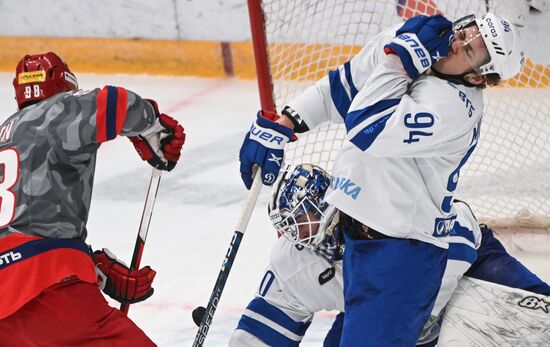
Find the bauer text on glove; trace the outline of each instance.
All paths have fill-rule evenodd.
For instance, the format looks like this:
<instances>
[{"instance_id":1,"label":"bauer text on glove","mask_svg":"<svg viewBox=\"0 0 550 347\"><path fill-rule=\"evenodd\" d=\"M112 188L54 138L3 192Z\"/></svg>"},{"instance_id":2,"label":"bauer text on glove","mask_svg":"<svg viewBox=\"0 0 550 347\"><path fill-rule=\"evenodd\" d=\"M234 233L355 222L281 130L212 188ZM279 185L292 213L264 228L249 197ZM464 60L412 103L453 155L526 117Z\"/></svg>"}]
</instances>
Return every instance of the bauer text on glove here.
<instances>
[{"instance_id":1,"label":"bauer text on glove","mask_svg":"<svg viewBox=\"0 0 550 347\"><path fill-rule=\"evenodd\" d=\"M396 37L389 44L385 45L384 50L387 54L393 53L398 55L408 75L413 79L430 68L433 63L448 55L449 49L453 36L452 23L441 15L434 15L432 16L419 16L413 17L406 21L396 32Z\"/></svg>"}]
</instances>

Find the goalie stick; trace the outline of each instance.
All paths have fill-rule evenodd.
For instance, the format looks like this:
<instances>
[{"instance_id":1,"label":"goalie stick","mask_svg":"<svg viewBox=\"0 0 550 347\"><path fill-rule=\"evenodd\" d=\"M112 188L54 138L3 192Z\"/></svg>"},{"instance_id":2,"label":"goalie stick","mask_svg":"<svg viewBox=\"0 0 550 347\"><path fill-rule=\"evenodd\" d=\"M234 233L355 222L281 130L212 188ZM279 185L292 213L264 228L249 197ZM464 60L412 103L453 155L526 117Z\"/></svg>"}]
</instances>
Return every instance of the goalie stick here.
<instances>
[{"instance_id":1,"label":"goalie stick","mask_svg":"<svg viewBox=\"0 0 550 347\"><path fill-rule=\"evenodd\" d=\"M197 325L200 320L199 328L193 343L193 347L202 347L211 325L212 321L224 288L242 239L245 232L257 199L262 186L259 170L255 170L253 182L248 196L234 233L219 272L217 279L206 308L200 306L193 310L193 319Z\"/></svg>"},{"instance_id":2,"label":"goalie stick","mask_svg":"<svg viewBox=\"0 0 550 347\"><path fill-rule=\"evenodd\" d=\"M130 270L135 270L139 268L145 244L152 215L160 181L162 171L154 168L152 172L147 192L137 237L130 266ZM123 303L120 307L121 311L127 314L129 309L129 303Z\"/></svg>"}]
</instances>

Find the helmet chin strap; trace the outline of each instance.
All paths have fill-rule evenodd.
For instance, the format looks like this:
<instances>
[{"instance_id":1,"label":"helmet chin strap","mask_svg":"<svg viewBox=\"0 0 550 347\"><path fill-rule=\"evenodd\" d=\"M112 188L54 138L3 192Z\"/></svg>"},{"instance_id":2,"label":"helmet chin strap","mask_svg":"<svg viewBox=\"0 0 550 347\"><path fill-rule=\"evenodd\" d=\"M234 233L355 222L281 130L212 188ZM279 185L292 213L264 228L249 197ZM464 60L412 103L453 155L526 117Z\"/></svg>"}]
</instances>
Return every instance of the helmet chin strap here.
<instances>
[{"instance_id":1,"label":"helmet chin strap","mask_svg":"<svg viewBox=\"0 0 550 347\"><path fill-rule=\"evenodd\" d=\"M456 84L460 84L464 85L468 87L475 87L475 85L467 81L464 77L466 75L475 71L470 71L461 75L457 75L445 74L438 71L433 67L431 67L432 74L439 78L449 81Z\"/></svg>"}]
</instances>

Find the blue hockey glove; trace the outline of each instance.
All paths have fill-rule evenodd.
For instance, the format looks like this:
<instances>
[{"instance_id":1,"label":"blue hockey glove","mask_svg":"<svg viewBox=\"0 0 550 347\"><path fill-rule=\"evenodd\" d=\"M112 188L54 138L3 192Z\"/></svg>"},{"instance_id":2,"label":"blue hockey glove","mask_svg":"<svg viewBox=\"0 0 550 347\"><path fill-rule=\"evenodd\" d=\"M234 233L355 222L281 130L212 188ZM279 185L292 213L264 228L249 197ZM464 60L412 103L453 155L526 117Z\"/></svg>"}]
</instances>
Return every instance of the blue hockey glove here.
<instances>
[{"instance_id":1,"label":"blue hockey glove","mask_svg":"<svg viewBox=\"0 0 550 347\"><path fill-rule=\"evenodd\" d=\"M413 79L431 67L431 65L448 54L453 35L452 26L452 22L440 15L434 15L432 16L418 16L411 18L405 22L403 26L397 30L395 38L388 44L384 48L386 54L393 53L398 55L408 75Z\"/></svg>"},{"instance_id":2,"label":"blue hockey glove","mask_svg":"<svg viewBox=\"0 0 550 347\"><path fill-rule=\"evenodd\" d=\"M285 145L293 136L293 130L280 124L273 122L280 117L275 113L264 111L260 111L257 115L257 119L253 124L246 136L241 147L239 156L241 177L247 189L250 189L253 180L252 173L252 169L255 164L259 165L261 169L261 177L264 184L269 186L275 182L283 162L284 150Z\"/></svg>"}]
</instances>

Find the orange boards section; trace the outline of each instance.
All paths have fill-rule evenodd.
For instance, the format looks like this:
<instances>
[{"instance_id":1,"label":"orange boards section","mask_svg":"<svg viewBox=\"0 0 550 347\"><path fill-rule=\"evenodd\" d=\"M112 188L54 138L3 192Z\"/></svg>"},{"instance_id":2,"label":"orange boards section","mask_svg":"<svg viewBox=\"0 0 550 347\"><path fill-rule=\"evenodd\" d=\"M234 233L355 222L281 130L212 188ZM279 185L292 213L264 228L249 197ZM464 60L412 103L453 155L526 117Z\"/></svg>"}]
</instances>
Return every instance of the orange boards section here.
<instances>
[{"instance_id":1,"label":"orange boards section","mask_svg":"<svg viewBox=\"0 0 550 347\"><path fill-rule=\"evenodd\" d=\"M67 61L74 72L88 72L110 74L119 73L207 77L216 78L231 76L230 70L236 78L249 79L256 79L252 44L248 42L181 41L167 40L76 38L0 37L0 71L14 72L16 64L23 55L52 51L56 52ZM357 46L310 44L279 44L270 48L270 53L273 64L283 64L288 70L293 72L291 78L314 81L324 76L328 71L311 72L310 66L321 60L328 60L331 66L344 63L346 59L337 57L350 56L358 52L361 47ZM523 73L506 83L510 86L544 88L550 84L550 65L535 64L528 59ZM284 51L292 51L294 54L278 54ZM296 55L301 59L295 60Z\"/></svg>"}]
</instances>

